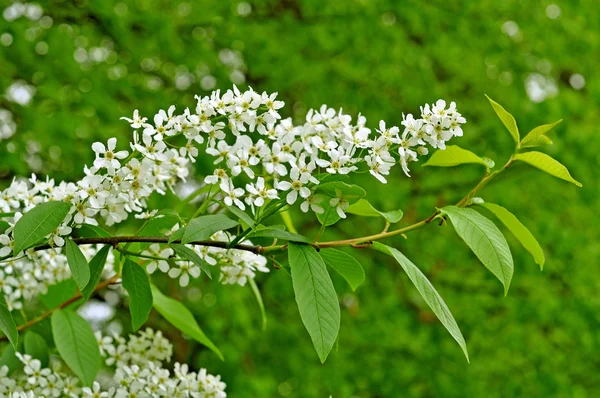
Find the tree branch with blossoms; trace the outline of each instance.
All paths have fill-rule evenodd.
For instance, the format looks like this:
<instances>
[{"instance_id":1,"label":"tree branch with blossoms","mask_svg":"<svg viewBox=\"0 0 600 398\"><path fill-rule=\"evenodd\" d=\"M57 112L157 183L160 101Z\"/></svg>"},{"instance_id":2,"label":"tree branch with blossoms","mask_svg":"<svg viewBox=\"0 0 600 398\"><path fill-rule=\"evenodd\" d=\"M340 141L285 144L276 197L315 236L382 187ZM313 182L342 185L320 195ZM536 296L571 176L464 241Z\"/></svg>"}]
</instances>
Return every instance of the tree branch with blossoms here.
<instances>
[{"instance_id":1,"label":"tree branch with blossoms","mask_svg":"<svg viewBox=\"0 0 600 398\"><path fill-rule=\"evenodd\" d=\"M459 236L508 292L514 269L511 251L500 229L475 208L489 210L514 234L542 268L545 261L542 249L526 227L507 209L476 197L482 188L516 162L523 162L579 186L560 162L533 148L550 143L546 135L556 123L538 127L521 139L515 119L500 105L489 99L494 110L515 141L515 151L505 165L495 170L494 162L447 142L463 135L465 120L454 104L441 100L421 108L420 116L404 115L399 128L381 121L376 129L369 128L363 115L353 122L351 116L325 106L308 112L304 124L296 125L278 114L284 104L273 94L233 89L198 98L195 108L176 115L174 106L158 112L150 123L135 110L132 118L124 118L134 131L129 150L119 149L116 138L91 145L95 156L92 166L84 168L84 177L76 183L33 177L28 181L16 180L0 194L0 330L18 351L19 333L50 316L57 351L83 384L92 386L100 365L71 353L99 351L96 339L68 339L69 332L90 336L89 325L68 307L75 302L80 304L109 285L122 282L121 296L128 296L133 331L143 326L153 307L172 325L222 357L217 347L202 331L183 304L164 295L153 282L165 277L177 280L183 289L204 273L211 278L216 269L221 284L250 285L263 306L254 279L258 273L270 273L269 263L289 271L299 312L320 360L324 362L337 339L342 311L328 269L336 270L354 290L364 281L364 269L351 254L337 248L376 249L397 261L428 305L468 357L465 339L444 301L417 266L396 249L378 242L417 229L437 219L453 226ZM458 203L438 208L428 218L397 229L390 228L402 219L402 210L378 210L366 199L367 192L352 180L355 175L367 172L384 185L397 164L406 176L410 176L409 166L432 149L436 150L423 166L450 167L473 163L484 169L483 178ZM23 301L49 294L50 287L73 279L79 291L73 297L17 326L12 313L23 310ZM350 215L385 219L385 228L380 233L332 241L320 241L323 231ZM181 201L179 210L194 207L193 217L184 217L174 209L148 208L151 195L163 195L190 181L201 187ZM310 238L296 231L288 212L298 210L315 216L321 226L317 238ZM144 221L135 235L121 235L111 231L132 215ZM213 171L199 178L191 171L200 156L213 160ZM275 226L272 219L281 214L288 228ZM32 359L20 358L28 367ZM173 318L174 313L190 314ZM269 242L259 246L252 241Z\"/></svg>"}]
</instances>

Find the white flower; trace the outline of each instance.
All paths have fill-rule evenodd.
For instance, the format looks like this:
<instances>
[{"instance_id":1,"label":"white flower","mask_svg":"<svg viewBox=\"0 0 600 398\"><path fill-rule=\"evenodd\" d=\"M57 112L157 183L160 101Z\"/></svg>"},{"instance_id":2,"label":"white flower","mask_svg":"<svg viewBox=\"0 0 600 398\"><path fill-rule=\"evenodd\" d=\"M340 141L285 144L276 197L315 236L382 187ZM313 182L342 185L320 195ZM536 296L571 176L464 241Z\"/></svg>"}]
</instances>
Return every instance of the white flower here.
<instances>
[{"instance_id":1,"label":"white flower","mask_svg":"<svg viewBox=\"0 0 600 398\"><path fill-rule=\"evenodd\" d=\"M179 263L179 268L172 268L168 271L168 275L172 278L179 278L179 282L180 286L185 287L189 284L190 275L194 278L198 278L201 272L200 267L194 264L184 263Z\"/></svg>"},{"instance_id":2,"label":"white flower","mask_svg":"<svg viewBox=\"0 0 600 398\"><path fill-rule=\"evenodd\" d=\"M336 197L330 199L329 204L331 207L335 207L337 212L338 216L342 218L346 218L346 214L344 212L350 205L350 203L344 198L342 190L336 189Z\"/></svg>"},{"instance_id":3,"label":"white flower","mask_svg":"<svg viewBox=\"0 0 600 398\"><path fill-rule=\"evenodd\" d=\"M231 206L234 204L242 210L245 210L245 206L243 202L239 198L243 196L245 192L243 188L235 188L230 179L226 181L221 181L220 185L220 189L224 192L226 196L225 195L224 201L227 206Z\"/></svg>"},{"instance_id":4,"label":"white flower","mask_svg":"<svg viewBox=\"0 0 600 398\"><path fill-rule=\"evenodd\" d=\"M295 203L298 197L298 193L302 198L307 198L311 195L310 189L303 185L308 183L309 179L309 175L305 174L300 174L300 170L295 167L291 169L290 174L291 182L285 181L280 181L277 185L277 189L285 191L292 189L286 196L286 200L289 205L291 205Z\"/></svg>"},{"instance_id":5,"label":"white flower","mask_svg":"<svg viewBox=\"0 0 600 398\"><path fill-rule=\"evenodd\" d=\"M99 169L102 168L112 169L116 169L120 167L119 159L124 159L128 156L128 152L124 150L115 152L117 142L116 138L110 138L107 144L107 148L102 142L95 142L92 146L93 151L96 153L96 159L94 162L94 166Z\"/></svg>"},{"instance_id":6,"label":"white flower","mask_svg":"<svg viewBox=\"0 0 600 398\"><path fill-rule=\"evenodd\" d=\"M155 272L157 268L164 273L168 272L170 267L166 259L170 258L174 253L173 249L169 248L163 248L161 249L160 245L156 243L149 246L148 250L143 251L142 254L148 256L164 258L166 260L155 260L150 260L146 265L146 269L149 274L151 274Z\"/></svg>"}]
</instances>

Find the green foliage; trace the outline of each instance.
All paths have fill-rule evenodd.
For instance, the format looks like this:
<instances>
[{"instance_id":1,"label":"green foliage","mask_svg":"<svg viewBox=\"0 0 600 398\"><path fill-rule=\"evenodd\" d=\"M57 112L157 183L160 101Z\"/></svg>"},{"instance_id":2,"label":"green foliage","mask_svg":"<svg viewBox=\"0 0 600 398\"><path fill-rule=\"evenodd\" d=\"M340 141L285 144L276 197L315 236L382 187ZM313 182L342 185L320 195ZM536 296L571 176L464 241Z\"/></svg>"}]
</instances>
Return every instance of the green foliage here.
<instances>
[{"instance_id":1,"label":"green foliage","mask_svg":"<svg viewBox=\"0 0 600 398\"><path fill-rule=\"evenodd\" d=\"M424 274L419 269L416 265L415 265L399 251L393 248L377 242L375 242L373 247L377 250L389 255L393 257L401 266L406 273L413 284L417 289L422 297L438 318L462 349L467 361L469 361L468 353L465 340L453 316L442 298Z\"/></svg>"},{"instance_id":2,"label":"green foliage","mask_svg":"<svg viewBox=\"0 0 600 398\"><path fill-rule=\"evenodd\" d=\"M358 185L351 185L340 181L324 182L317 186L316 192L325 196L325 199L321 205L325 211L321 214L317 214L318 219L321 224L325 226L330 226L338 222L341 218L337 213L335 207L330 205L330 200L338 198L351 205L357 202L366 195L366 191Z\"/></svg>"},{"instance_id":3,"label":"green foliage","mask_svg":"<svg viewBox=\"0 0 600 398\"><path fill-rule=\"evenodd\" d=\"M214 215L207 215L192 219L187 226L181 242L184 244L196 241L208 240L214 233L232 228L240 224L235 221L222 214L216 214Z\"/></svg>"},{"instance_id":4,"label":"green foliage","mask_svg":"<svg viewBox=\"0 0 600 398\"><path fill-rule=\"evenodd\" d=\"M16 224L13 232L14 240L14 253L15 255L34 245L49 234L59 227L67 215L71 207L70 205L64 202L47 202L38 205L23 215Z\"/></svg>"},{"instance_id":5,"label":"green foliage","mask_svg":"<svg viewBox=\"0 0 600 398\"><path fill-rule=\"evenodd\" d=\"M22 364L14 353L18 351L10 344L7 345L5 345L0 356L0 367L5 366L8 368L8 375L14 371L18 368L22 366Z\"/></svg>"},{"instance_id":6,"label":"green foliage","mask_svg":"<svg viewBox=\"0 0 600 398\"><path fill-rule=\"evenodd\" d=\"M153 0L127 3L128 12L117 15L116 2L54 3L46 12L55 20L51 29L40 29L36 22L0 20L1 31L13 34L14 43L0 51L0 88L3 94L14 79L24 79L38 86L34 101L27 107L0 100L15 116L19 130L9 141L0 141L0 184L6 185L14 176L27 176L32 168L59 181L79 179L90 143L117 136L120 142L131 139L131 131L119 118L138 108L145 116L172 103L182 107L194 105L193 95L208 93L197 83L182 89L176 85L176 73L208 71L221 89L230 86L230 70L219 57L228 48L245 57L246 82L257 90L276 90L289 107L287 115L302 123L306 109L326 104L366 116L373 127L380 118L398 126L402 112L418 112L418 105L440 98L455 100L469 121L460 145L480 155L495 157L509 150L512 139L501 131L483 96L483 89L513 112L524 132L543 121L565 119L557 128L549 154L570 167L572 173L592 182L599 180L597 130L599 115L589 107L600 98L599 84L594 84L600 18L594 1L556 3L562 11L557 19L547 18L546 3L508 1L500 2L427 3L384 1L319 2L314 0L252 2L252 13L241 17L232 2L210 1L202 4L175 2L168 6ZM511 294L500 301L493 292L492 279L474 270L472 254L456 247L450 228L429 227L393 241L410 258L417 260L426 276L439 288L468 335L474 363L467 367L441 328L432 327L429 311L412 294L392 261L353 251L370 276L356 293L341 294L343 319L339 351L323 365L311 362L312 346L297 343L305 331L294 309L293 295L286 272L273 271L260 285L269 315L269 328L264 334L256 329L250 291L201 281L190 289L200 289L203 295L190 300L190 310L206 319L205 332L221 338L227 363L209 363L206 350L189 354L191 362L221 373L231 396L367 396L396 397L399 391L410 397L599 396L600 386L595 372L598 362L598 267L600 231L590 217L600 205L596 184L587 183L581 191L568 190L561 181L535 177L535 171L524 169L485 187L485 197L514 211L543 245L549 258L544 274L524 265L512 282ZM383 194L368 199L378 210L402 207L407 225L430 215L432 207L456 202L462 189L468 189L479 175L476 166L434 171L412 166L412 180L395 173L384 188L369 176L351 181L370 191L383 189ZM352 231L380 232L381 226L371 218L351 217L323 233L326 240L350 238ZM79 49L106 45L115 51L115 63L77 63L72 55ZM532 75L556 84L557 94L534 102L527 96ZM313 237L319 229L299 212L290 212L301 231ZM66 294L52 308L76 294L76 285L71 279L49 290ZM136 231L140 220L134 220L111 230L115 235ZM589 80L583 90L575 90L568 81L575 72ZM177 205L173 195L152 201L151 208ZM47 55L35 54L34 46L39 39L50 45ZM521 250L514 253L516 264L528 264L530 255ZM196 175L201 177L207 165L198 161ZM518 34L510 36L504 26L518 26ZM190 15L180 14L186 3L193 5ZM113 70L128 71L115 81ZM544 134L537 145L551 142ZM30 29L35 39L22 39ZM160 89L147 83L159 79Z\"/></svg>"},{"instance_id":7,"label":"green foliage","mask_svg":"<svg viewBox=\"0 0 600 398\"><path fill-rule=\"evenodd\" d=\"M53 313L51 318L52 332L57 350L65 362L69 367L81 381L84 386L91 386L99 371L101 361L99 347L93 332L88 322L75 313L69 310L58 310Z\"/></svg>"},{"instance_id":8,"label":"green foliage","mask_svg":"<svg viewBox=\"0 0 600 398\"><path fill-rule=\"evenodd\" d=\"M295 296L301 318L312 340L315 349L322 363L326 360L338 336L340 325L340 309L338 299L332 282L323 260L312 246L290 242L288 250L288 257L291 270L292 280Z\"/></svg>"},{"instance_id":9,"label":"green foliage","mask_svg":"<svg viewBox=\"0 0 600 398\"><path fill-rule=\"evenodd\" d=\"M48 367L49 361L49 351L48 346L44 338L40 335L32 331L27 331L24 336L24 353L32 356L30 357L40 360L42 367Z\"/></svg>"},{"instance_id":10,"label":"green foliage","mask_svg":"<svg viewBox=\"0 0 600 398\"><path fill-rule=\"evenodd\" d=\"M109 252L111 248L109 245L106 245L101 248L89 262L90 274L90 278L88 283L85 288L81 289L81 293L83 298L83 301L87 301L93 294L96 287L100 280Z\"/></svg>"},{"instance_id":11,"label":"green foliage","mask_svg":"<svg viewBox=\"0 0 600 398\"><path fill-rule=\"evenodd\" d=\"M513 159L524 162L556 177L572 183L581 188L582 184L574 179L570 174L566 167L548 155L537 151L533 151L515 155Z\"/></svg>"},{"instance_id":12,"label":"green foliage","mask_svg":"<svg viewBox=\"0 0 600 398\"><path fill-rule=\"evenodd\" d=\"M16 351L19 339L19 335L16 324L8 307L4 296L3 292L0 292L0 329L9 340L13 346Z\"/></svg>"},{"instance_id":13,"label":"green foliage","mask_svg":"<svg viewBox=\"0 0 600 398\"><path fill-rule=\"evenodd\" d=\"M172 249L173 248L177 255L184 259L188 260L199 266L202 271L212 280L212 276L209 265L199 256L193 250L186 246L178 244L171 244Z\"/></svg>"},{"instance_id":14,"label":"green foliage","mask_svg":"<svg viewBox=\"0 0 600 398\"><path fill-rule=\"evenodd\" d=\"M253 293L259 306L260 312L261 312L262 328L263 331L266 330L267 324L267 319L266 312L264 304L262 297L262 295L254 279L248 279L248 283Z\"/></svg>"},{"instance_id":15,"label":"green foliage","mask_svg":"<svg viewBox=\"0 0 600 398\"><path fill-rule=\"evenodd\" d=\"M364 269L356 259L352 255L340 250L332 248L322 249L319 254L327 265L331 267L345 279L353 290L355 290L364 282L365 276Z\"/></svg>"},{"instance_id":16,"label":"green foliage","mask_svg":"<svg viewBox=\"0 0 600 398\"><path fill-rule=\"evenodd\" d=\"M475 154L456 145L448 145L444 151L436 150L426 163L422 165L424 166L450 167L454 166L471 163L483 165L485 167L489 167L487 162L483 159Z\"/></svg>"},{"instance_id":17,"label":"green foliage","mask_svg":"<svg viewBox=\"0 0 600 398\"><path fill-rule=\"evenodd\" d=\"M131 315L133 330L138 330L147 320L152 307L152 294L148 275L142 267L129 259L125 259L122 272L122 287L127 290L130 300L129 306Z\"/></svg>"},{"instance_id":18,"label":"green foliage","mask_svg":"<svg viewBox=\"0 0 600 398\"><path fill-rule=\"evenodd\" d=\"M222 360L224 360L223 354L204 333L198 324L191 312L180 302L166 296L155 286L151 285L153 300L153 306L169 323L179 330L210 349Z\"/></svg>"},{"instance_id":19,"label":"green foliage","mask_svg":"<svg viewBox=\"0 0 600 398\"><path fill-rule=\"evenodd\" d=\"M556 122L539 126L531 130L521 141L521 148L533 147L547 143L551 144L552 142L544 135L552 129L562 121L562 119Z\"/></svg>"},{"instance_id":20,"label":"green foliage","mask_svg":"<svg viewBox=\"0 0 600 398\"><path fill-rule=\"evenodd\" d=\"M478 205L485 208L494 214L511 232L519 241L527 251L531 253L534 258L535 262L539 265L542 270L545 262L545 257L542 249L533 235L513 214L503 207L496 204L483 202L484 203L478 203Z\"/></svg>"},{"instance_id":21,"label":"green foliage","mask_svg":"<svg viewBox=\"0 0 600 398\"><path fill-rule=\"evenodd\" d=\"M368 217L382 217L388 222L392 224L399 222L402 219L403 213L401 210L397 210L385 212L380 211L374 208L372 204L368 200L364 199L360 199L355 203L349 206L345 213L348 213Z\"/></svg>"},{"instance_id":22,"label":"green foliage","mask_svg":"<svg viewBox=\"0 0 600 398\"><path fill-rule=\"evenodd\" d=\"M486 268L487 268L503 283L505 296L507 294L514 271L514 266L512 257L509 246L504 237L497 227L488 219L472 209L451 206L447 206L441 209L441 214L449 217L457 233L471 249Z\"/></svg>"},{"instance_id":23,"label":"green foliage","mask_svg":"<svg viewBox=\"0 0 600 398\"><path fill-rule=\"evenodd\" d=\"M508 112L499 104L486 95L489 101L492 106L498 117L504 125L514 139L515 143L519 144L520 140L520 136L516 121L514 117Z\"/></svg>"},{"instance_id":24,"label":"green foliage","mask_svg":"<svg viewBox=\"0 0 600 398\"><path fill-rule=\"evenodd\" d=\"M274 228L264 228L250 234L249 233L249 237L275 238L294 242L311 243L312 241L308 238L299 234L287 231Z\"/></svg>"},{"instance_id":25,"label":"green foliage","mask_svg":"<svg viewBox=\"0 0 600 398\"><path fill-rule=\"evenodd\" d=\"M72 275L80 290L83 290L90 280L90 269L87 260L76 243L74 243L72 239L69 238L65 240L65 252Z\"/></svg>"}]
</instances>

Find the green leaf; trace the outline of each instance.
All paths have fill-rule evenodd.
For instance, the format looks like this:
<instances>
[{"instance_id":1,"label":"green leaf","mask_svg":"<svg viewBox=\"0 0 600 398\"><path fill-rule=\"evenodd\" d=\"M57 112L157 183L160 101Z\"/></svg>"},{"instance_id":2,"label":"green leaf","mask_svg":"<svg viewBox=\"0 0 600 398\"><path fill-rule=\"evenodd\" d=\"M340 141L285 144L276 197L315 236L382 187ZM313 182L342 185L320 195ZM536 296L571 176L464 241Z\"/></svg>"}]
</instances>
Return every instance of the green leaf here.
<instances>
[{"instance_id":1,"label":"green leaf","mask_svg":"<svg viewBox=\"0 0 600 398\"><path fill-rule=\"evenodd\" d=\"M456 145L448 145L445 150L436 150L429 159L423 166L451 167L464 164L479 164L488 167L488 164L482 158L470 151L464 149Z\"/></svg>"},{"instance_id":2,"label":"green leaf","mask_svg":"<svg viewBox=\"0 0 600 398\"><path fill-rule=\"evenodd\" d=\"M199 266L204 273L212 280L212 277L209 265L193 250L183 245L179 244L171 244L170 246L174 249L178 256L182 258L190 261L194 263Z\"/></svg>"},{"instance_id":3,"label":"green leaf","mask_svg":"<svg viewBox=\"0 0 600 398\"><path fill-rule=\"evenodd\" d=\"M543 171L551 175L572 183L581 188L582 184L574 179L570 174L567 168L559 162L543 152L532 151L515 155L513 159L522 161Z\"/></svg>"},{"instance_id":4,"label":"green leaf","mask_svg":"<svg viewBox=\"0 0 600 398\"><path fill-rule=\"evenodd\" d=\"M378 210L373 207L370 202L365 199L360 199L355 203L349 206L345 212L348 213L368 217L382 217L392 224L400 221L403 216L403 212L399 210L384 212Z\"/></svg>"},{"instance_id":5,"label":"green leaf","mask_svg":"<svg viewBox=\"0 0 600 398\"><path fill-rule=\"evenodd\" d=\"M510 133L516 143L518 144L520 140L520 136L518 128L515 120L513 116L508 112L499 104L494 101L486 95L486 96L493 108L499 118L505 126Z\"/></svg>"},{"instance_id":6,"label":"green leaf","mask_svg":"<svg viewBox=\"0 0 600 398\"><path fill-rule=\"evenodd\" d=\"M223 214L215 214L213 215L207 215L192 219L186 227L182 242L184 244L197 241L201 241L209 239L214 233L232 228L240 224L239 223L229 218Z\"/></svg>"},{"instance_id":7,"label":"green leaf","mask_svg":"<svg viewBox=\"0 0 600 398\"><path fill-rule=\"evenodd\" d=\"M341 194L343 198L347 200L351 204L355 203L360 199L366 196L366 191L358 185L352 185L339 181L334 181L320 184L315 188L315 192L323 194L332 198L338 197Z\"/></svg>"},{"instance_id":8,"label":"green leaf","mask_svg":"<svg viewBox=\"0 0 600 398\"><path fill-rule=\"evenodd\" d=\"M122 277L122 285L128 292L130 300L129 306L132 320L132 326L134 331L139 329L147 320L152 307L152 294L150 286L149 278L146 272L142 267L130 260L126 259L123 266Z\"/></svg>"},{"instance_id":9,"label":"green leaf","mask_svg":"<svg viewBox=\"0 0 600 398\"><path fill-rule=\"evenodd\" d=\"M48 290L46 294L40 296L40 299L44 305L47 309L51 309L56 307L71 298L74 297L77 292L77 285L73 279L66 279L54 285L48 286Z\"/></svg>"},{"instance_id":10,"label":"green leaf","mask_svg":"<svg viewBox=\"0 0 600 398\"><path fill-rule=\"evenodd\" d=\"M442 298L431 283L415 264L414 264L400 252L395 249L375 241L373 247L377 250L393 257L401 266L424 300L461 348L468 362L469 358L466 343L457 323L449 309Z\"/></svg>"},{"instance_id":11,"label":"green leaf","mask_svg":"<svg viewBox=\"0 0 600 398\"><path fill-rule=\"evenodd\" d=\"M457 233L471 249L483 264L487 268L500 280L504 287L505 296L508 292L514 269L513 261L509 246L501 232L494 223L473 209L451 206L447 206L441 209L441 213L449 217Z\"/></svg>"},{"instance_id":12,"label":"green leaf","mask_svg":"<svg viewBox=\"0 0 600 398\"><path fill-rule=\"evenodd\" d=\"M87 321L82 318L74 312L69 310L58 310L53 313L51 320L52 331L56 347L59 353L65 362L69 367L79 378L84 386L90 386L95 379L100 367L100 353L97 341L91 328Z\"/></svg>"},{"instance_id":13,"label":"green leaf","mask_svg":"<svg viewBox=\"0 0 600 398\"><path fill-rule=\"evenodd\" d=\"M204 333L201 329L191 312L180 302L165 296L155 285L151 285L152 293L154 299L153 304L154 308L170 323L179 330L210 349L222 360L224 360L222 353Z\"/></svg>"},{"instance_id":14,"label":"green leaf","mask_svg":"<svg viewBox=\"0 0 600 398\"><path fill-rule=\"evenodd\" d=\"M521 142L521 147L530 147L539 145L540 140L541 136L546 138L544 135L562 121L562 119L556 122L539 126L530 131L523 139Z\"/></svg>"},{"instance_id":15,"label":"green leaf","mask_svg":"<svg viewBox=\"0 0 600 398\"><path fill-rule=\"evenodd\" d=\"M511 232L519 241L527 251L531 253L535 261L540 267L543 270L545 259L543 251L536 239L528 229L510 212L505 208L496 204L483 202L477 204L492 212Z\"/></svg>"},{"instance_id":16,"label":"green leaf","mask_svg":"<svg viewBox=\"0 0 600 398\"><path fill-rule=\"evenodd\" d=\"M526 144L525 145L521 144L521 148L528 148L540 146L545 145L549 145L553 144L553 143L550 138L544 135L542 135L538 137L537 138L530 141Z\"/></svg>"},{"instance_id":17,"label":"green leaf","mask_svg":"<svg viewBox=\"0 0 600 398\"><path fill-rule=\"evenodd\" d=\"M56 201L41 203L22 216L16 224L13 231L14 241L14 254L17 255L38 242L58 228L65 219L72 206L64 202Z\"/></svg>"},{"instance_id":18,"label":"green leaf","mask_svg":"<svg viewBox=\"0 0 600 398\"><path fill-rule=\"evenodd\" d=\"M104 245L89 262L90 272L90 279L88 283L85 288L80 291L83 297L82 303L86 301L92 296L96 287L100 280L111 246Z\"/></svg>"},{"instance_id":19,"label":"green leaf","mask_svg":"<svg viewBox=\"0 0 600 398\"><path fill-rule=\"evenodd\" d=\"M254 279L249 277L248 282L248 283L255 297L260 309L262 321L262 331L266 330L267 324L267 318L264 304L261 293Z\"/></svg>"},{"instance_id":20,"label":"green leaf","mask_svg":"<svg viewBox=\"0 0 600 398\"><path fill-rule=\"evenodd\" d=\"M90 269L87 260L76 243L74 243L72 239L68 238L65 241L65 251L69 267L73 277L81 291L86 286L90 279Z\"/></svg>"},{"instance_id":21,"label":"green leaf","mask_svg":"<svg viewBox=\"0 0 600 398\"><path fill-rule=\"evenodd\" d=\"M348 282L353 291L361 284L364 282L365 274L362 266L353 256L343 251L332 248L320 250L319 254L323 259L327 265L334 269L338 273Z\"/></svg>"},{"instance_id":22,"label":"green leaf","mask_svg":"<svg viewBox=\"0 0 600 398\"><path fill-rule=\"evenodd\" d=\"M185 233L186 228L185 227L181 227L173 232L170 236L168 242L169 244L173 242L174 241L181 240L183 237Z\"/></svg>"},{"instance_id":23,"label":"green leaf","mask_svg":"<svg viewBox=\"0 0 600 398\"><path fill-rule=\"evenodd\" d=\"M322 363L325 361L336 341L340 326L340 305L332 281L323 260L312 246L290 242L288 252L288 256L296 300L302 320L311 338L316 351Z\"/></svg>"},{"instance_id":24,"label":"green leaf","mask_svg":"<svg viewBox=\"0 0 600 398\"><path fill-rule=\"evenodd\" d=\"M25 354L31 355L34 358L40 360L42 368L48 367L49 361L49 352L47 344L44 338L40 335L32 331L27 331L24 337L24 348Z\"/></svg>"},{"instance_id":25,"label":"green leaf","mask_svg":"<svg viewBox=\"0 0 600 398\"><path fill-rule=\"evenodd\" d=\"M264 228L256 231L248 235L249 238L255 237L270 238L275 238L295 242L311 243L312 241L308 238L299 234L286 231L274 228Z\"/></svg>"},{"instance_id":26,"label":"green leaf","mask_svg":"<svg viewBox=\"0 0 600 398\"><path fill-rule=\"evenodd\" d=\"M333 225L341 219L337 213L336 208L329 205L330 199L341 196L345 200L351 205L357 202L366 195L366 191L362 188L356 185L350 185L340 181L334 181L332 182L322 183L315 188L315 192L325 196L325 198L320 204L325 213L317 214L317 217L320 223L326 226Z\"/></svg>"},{"instance_id":27,"label":"green leaf","mask_svg":"<svg viewBox=\"0 0 600 398\"><path fill-rule=\"evenodd\" d=\"M240 219L242 222L246 224L246 228L254 228L255 224L254 220L245 212L235 206L223 206L227 209L226 210L230 212Z\"/></svg>"},{"instance_id":28,"label":"green leaf","mask_svg":"<svg viewBox=\"0 0 600 398\"><path fill-rule=\"evenodd\" d=\"M9 309L3 293L0 290L0 329L8 339L11 343L15 350L17 350L18 344L18 330L15 322Z\"/></svg>"},{"instance_id":29,"label":"green leaf","mask_svg":"<svg viewBox=\"0 0 600 398\"><path fill-rule=\"evenodd\" d=\"M7 344L2 351L2 353L0 356L0 367L7 366L8 370L8 375L9 375L18 368L22 366L22 364L15 354L17 350L11 344Z\"/></svg>"},{"instance_id":30,"label":"green leaf","mask_svg":"<svg viewBox=\"0 0 600 398\"><path fill-rule=\"evenodd\" d=\"M76 230L77 236L82 237L108 237L113 236L101 227L89 224L83 224Z\"/></svg>"}]
</instances>

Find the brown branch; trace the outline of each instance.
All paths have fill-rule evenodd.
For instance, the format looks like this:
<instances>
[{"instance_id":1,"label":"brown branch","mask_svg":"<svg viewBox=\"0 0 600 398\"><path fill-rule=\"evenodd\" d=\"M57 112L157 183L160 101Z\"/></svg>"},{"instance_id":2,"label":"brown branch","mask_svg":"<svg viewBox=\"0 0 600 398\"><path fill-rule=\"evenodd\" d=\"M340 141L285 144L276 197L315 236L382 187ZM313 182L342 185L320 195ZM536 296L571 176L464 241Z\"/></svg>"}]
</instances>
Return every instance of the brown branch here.
<instances>
[{"instance_id":1,"label":"brown branch","mask_svg":"<svg viewBox=\"0 0 600 398\"><path fill-rule=\"evenodd\" d=\"M91 244L108 244L115 246L121 243L156 243L169 244L169 238L170 237L158 236L111 236L109 237L76 238L72 241L78 245ZM192 245L207 246L227 249L229 245L229 242L211 241L195 241L186 243ZM249 251L256 254L262 253L262 247L244 244L239 244L232 247L234 249ZM38 246L33 249L35 251L45 250L54 248L48 244ZM175 240L170 243L181 244L181 240Z\"/></svg>"},{"instance_id":2,"label":"brown branch","mask_svg":"<svg viewBox=\"0 0 600 398\"><path fill-rule=\"evenodd\" d=\"M24 324L17 327L17 330L20 332L42 321L50 316L50 315L57 310L62 309L76 302L83 297L80 291L76 295L66 301L55 307L45 312L37 317L30 320ZM96 292L112 284L116 283L121 276L117 274L112 277L98 284L94 290ZM0 336L0 342L8 340L7 336Z\"/></svg>"}]
</instances>

